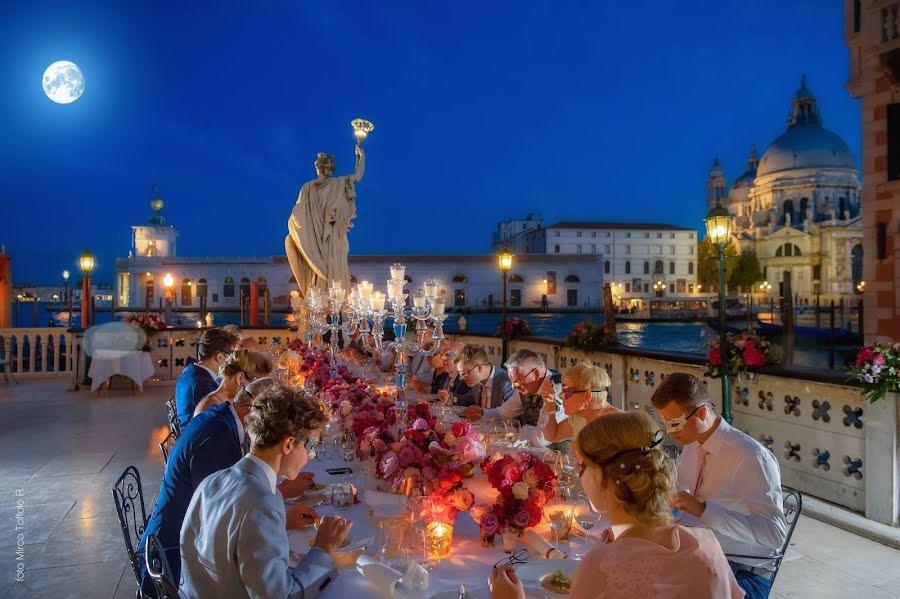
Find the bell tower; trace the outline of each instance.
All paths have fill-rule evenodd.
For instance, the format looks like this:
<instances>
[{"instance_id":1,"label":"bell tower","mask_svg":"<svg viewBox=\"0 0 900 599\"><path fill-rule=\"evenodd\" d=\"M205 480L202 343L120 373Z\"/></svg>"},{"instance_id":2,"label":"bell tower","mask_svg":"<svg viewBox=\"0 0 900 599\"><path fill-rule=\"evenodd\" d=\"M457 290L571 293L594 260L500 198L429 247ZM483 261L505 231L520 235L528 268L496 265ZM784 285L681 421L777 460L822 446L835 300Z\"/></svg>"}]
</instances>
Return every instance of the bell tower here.
<instances>
[{"instance_id":1,"label":"bell tower","mask_svg":"<svg viewBox=\"0 0 900 599\"><path fill-rule=\"evenodd\" d=\"M176 242L179 231L170 225L166 225L166 220L162 213L164 202L160 195L159 186L153 184L150 205L153 213L147 220L147 225L133 226L132 247L132 255L136 257L176 257Z\"/></svg>"},{"instance_id":2,"label":"bell tower","mask_svg":"<svg viewBox=\"0 0 900 599\"><path fill-rule=\"evenodd\" d=\"M707 180L707 211L715 207L718 201L724 207L728 209L726 191L727 182L725 178L724 171L719 161L718 156L716 156L710 170L709 176Z\"/></svg>"}]
</instances>

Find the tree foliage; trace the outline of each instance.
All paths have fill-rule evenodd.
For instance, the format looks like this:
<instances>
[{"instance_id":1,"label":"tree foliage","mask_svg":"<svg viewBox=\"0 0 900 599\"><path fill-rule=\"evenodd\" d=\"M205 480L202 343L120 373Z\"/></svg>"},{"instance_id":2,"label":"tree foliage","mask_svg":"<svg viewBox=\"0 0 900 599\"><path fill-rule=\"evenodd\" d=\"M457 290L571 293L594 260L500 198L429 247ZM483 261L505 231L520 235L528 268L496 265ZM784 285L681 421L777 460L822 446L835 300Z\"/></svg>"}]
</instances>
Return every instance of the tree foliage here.
<instances>
[{"instance_id":1,"label":"tree foliage","mask_svg":"<svg viewBox=\"0 0 900 599\"><path fill-rule=\"evenodd\" d=\"M698 241L698 281L704 291L718 291L719 285L718 262L718 249L706 239ZM729 243L725 248L725 276L726 286L731 283L731 276L737 266L739 258L734 243Z\"/></svg>"},{"instance_id":2,"label":"tree foliage","mask_svg":"<svg viewBox=\"0 0 900 599\"><path fill-rule=\"evenodd\" d=\"M763 280L763 274L762 274L759 261L755 253L747 251L741 254L738 258L735 266L728 279L728 286L735 287L745 292L751 291L755 284Z\"/></svg>"}]
</instances>

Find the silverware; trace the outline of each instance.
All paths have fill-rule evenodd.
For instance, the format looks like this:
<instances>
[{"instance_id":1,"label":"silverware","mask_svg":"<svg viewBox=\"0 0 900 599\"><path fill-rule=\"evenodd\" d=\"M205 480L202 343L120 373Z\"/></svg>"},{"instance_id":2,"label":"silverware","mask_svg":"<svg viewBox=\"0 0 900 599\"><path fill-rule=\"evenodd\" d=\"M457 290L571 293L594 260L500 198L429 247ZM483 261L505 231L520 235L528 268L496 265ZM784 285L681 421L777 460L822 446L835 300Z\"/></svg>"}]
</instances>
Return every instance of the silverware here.
<instances>
[{"instance_id":1,"label":"silverware","mask_svg":"<svg viewBox=\"0 0 900 599\"><path fill-rule=\"evenodd\" d=\"M314 508L317 508L322 506L329 502L327 498L324 499L322 499L313 505Z\"/></svg>"}]
</instances>

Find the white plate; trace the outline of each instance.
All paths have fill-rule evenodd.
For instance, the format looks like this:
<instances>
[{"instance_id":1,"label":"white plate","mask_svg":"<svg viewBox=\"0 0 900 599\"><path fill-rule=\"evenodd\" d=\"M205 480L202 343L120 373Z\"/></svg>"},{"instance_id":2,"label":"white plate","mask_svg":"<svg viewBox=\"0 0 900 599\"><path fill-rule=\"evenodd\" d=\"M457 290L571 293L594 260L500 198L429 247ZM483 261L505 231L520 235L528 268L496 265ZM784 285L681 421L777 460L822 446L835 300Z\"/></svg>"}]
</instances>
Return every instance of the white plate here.
<instances>
[{"instance_id":1,"label":"white plate","mask_svg":"<svg viewBox=\"0 0 900 599\"><path fill-rule=\"evenodd\" d=\"M542 578L558 570L565 572L571 580L580 562L574 560L562 559L553 559L551 560L538 560L519 566L516 570L516 574L522 581L524 585L532 589L541 590L549 596L556 597L564 597L562 595L543 590L540 584Z\"/></svg>"}]
</instances>

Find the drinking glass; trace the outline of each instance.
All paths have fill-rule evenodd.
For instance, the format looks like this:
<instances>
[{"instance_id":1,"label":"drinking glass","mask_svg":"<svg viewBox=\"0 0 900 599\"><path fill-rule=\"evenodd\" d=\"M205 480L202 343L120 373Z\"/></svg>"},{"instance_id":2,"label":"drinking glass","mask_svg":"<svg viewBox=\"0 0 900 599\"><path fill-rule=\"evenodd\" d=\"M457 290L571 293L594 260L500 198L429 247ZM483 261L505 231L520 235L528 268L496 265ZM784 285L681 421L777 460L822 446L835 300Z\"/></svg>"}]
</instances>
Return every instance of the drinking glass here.
<instances>
[{"instance_id":1,"label":"drinking glass","mask_svg":"<svg viewBox=\"0 0 900 599\"><path fill-rule=\"evenodd\" d=\"M506 441L511 445L515 443L520 438L521 430L521 426L519 421L514 419L504 422Z\"/></svg>"},{"instance_id":2,"label":"drinking glass","mask_svg":"<svg viewBox=\"0 0 900 599\"><path fill-rule=\"evenodd\" d=\"M348 472L344 473L344 478L349 479L353 476L349 471L356 458L356 442L355 435L351 432L347 432L341 437L340 444L341 454Z\"/></svg>"},{"instance_id":3,"label":"drinking glass","mask_svg":"<svg viewBox=\"0 0 900 599\"><path fill-rule=\"evenodd\" d=\"M546 450L541 456L542 461L551 467L551 468L558 477L562 474L562 452L555 450Z\"/></svg>"},{"instance_id":4,"label":"drinking glass","mask_svg":"<svg viewBox=\"0 0 900 599\"><path fill-rule=\"evenodd\" d=\"M578 524L585 534L574 556L575 559L581 559L587 554L590 549L588 538L590 531L597 525L601 518L601 514L595 510L593 505L586 495L580 495L574 508L575 520Z\"/></svg>"},{"instance_id":5,"label":"drinking glass","mask_svg":"<svg viewBox=\"0 0 900 599\"><path fill-rule=\"evenodd\" d=\"M558 549L560 542L560 537L571 529L572 520L574 508L573 502L569 501L557 501L543 507L543 515L545 519L549 524L554 533L555 543Z\"/></svg>"},{"instance_id":6,"label":"drinking glass","mask_svg":"<svg viewBox=\"0 0 900 599\"><path fill-rule=\"evenodd\" d=\"M331 497L333 508L340 510L345 510L352 507L354 499L353 486L348 481L335 484L332 488L332 497Z\"/></svg>"}]
</instances>

